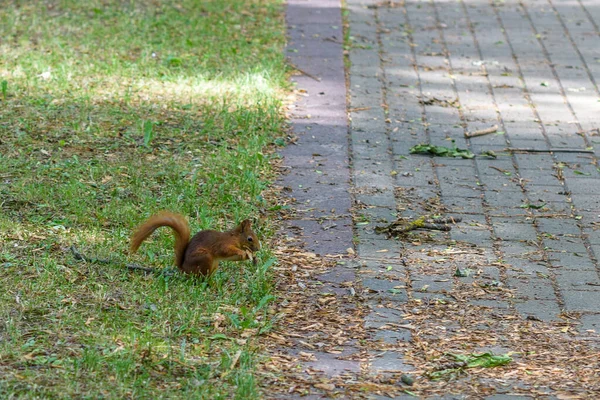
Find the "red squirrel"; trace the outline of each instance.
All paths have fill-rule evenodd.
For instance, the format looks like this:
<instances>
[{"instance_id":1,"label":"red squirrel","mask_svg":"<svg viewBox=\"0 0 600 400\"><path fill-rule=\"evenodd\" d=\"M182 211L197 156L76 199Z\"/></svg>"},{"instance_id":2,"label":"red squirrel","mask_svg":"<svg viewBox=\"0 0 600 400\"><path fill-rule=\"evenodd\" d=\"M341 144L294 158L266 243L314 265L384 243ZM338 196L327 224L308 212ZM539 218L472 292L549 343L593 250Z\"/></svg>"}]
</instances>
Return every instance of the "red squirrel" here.
<instances>
[{"instance_id":1,"label":"red squirrel","mask_svg":"<svg viewBox=\"0 0 600 400\"><path fill-rule=\"evenodd\" d=\"M175 263L180 270L187 274L210 276L217 268L220 261L237 261L250 260L257 264L252 254L260 249L260 242L251 227L251 222L247 220L242 221L238 226L228 231L222 232L211 230L200 231L190 239L190 229L187 220L181 215L167 211L163 211L151 217L136 229L131 239L130 248L132 253L136 252L144 240L160 227L167 226L173 229L175 237Z\"/></svg>"}]
</instances>

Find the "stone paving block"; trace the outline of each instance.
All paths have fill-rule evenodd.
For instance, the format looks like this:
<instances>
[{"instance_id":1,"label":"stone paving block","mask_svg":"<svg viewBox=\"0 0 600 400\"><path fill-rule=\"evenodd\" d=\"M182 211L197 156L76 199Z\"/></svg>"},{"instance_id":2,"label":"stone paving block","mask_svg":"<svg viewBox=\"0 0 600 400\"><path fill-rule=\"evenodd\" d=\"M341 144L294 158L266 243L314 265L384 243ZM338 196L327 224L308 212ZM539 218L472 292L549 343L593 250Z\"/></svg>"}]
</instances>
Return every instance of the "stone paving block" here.
<instances>
[{"instance_id":1,"label":"stone paving block","mask_svg":"<svg viewBox=\"0 0 600 400\"><path fill-rule=\"evenodd\" d=\"M483 200L479 197L463 197L447 196L443 196L441 199L443 205L447 207L450 213L477 212L483 212Z\"/></svg>"},{"instance_id":2,"label":"stone paving block","mask_svg":"<svg viewBox=\"0 0 600 400\"><path fill-rule=\"evenodd\" d=\"M514 156L518 166L521 170L532 169L539 171L545 169L549 175L553 173L552 167L554 163L552 156L544 154L516 153Z\"/></svg>"},{"instance_id":3,"label":"stone paving block","mask_svg":"<svg viewBox=\"0 0 600 400\"><path fill-rule=\"evenodd\" d=\"M311 361L306 363L309 367L323 372L330 377L337 376L348 372L352 372L356 373L360 371L360 362L355 360L349 360L339 359L340 355L332 354L324 352L313 352L312 354L316 357L317 361ZM348 356L348 354L341 356Z\"/></svg>"},{"instance_id":4,"label":"stone paving block","mask_svg":"<svg viewBox=\"0 0 600 400\"><path fill-rule=\"evenodd\" d=\"M476 184L466 183L467 184L444 182L446 181L439 181L439 186L443 196L462 197L479 197L481 193L480 188Z\"/></svg>"},{"instance_id":5,"label":"stone paving block","mask_svg":"<svg viewBox=\"0 0 600 400\"><path fill-rule=\"evenodd\" d=\"M383 180L388 180L388 188L392 188L394 183L394 179L391 175L389 171L391 170L392 162L391 160L382 159L382 161L377 161L370 159L365 160L363 159L354 159L354 172L353 176L360 181L362 180L361 176L366 175L375 175L379 177Z\"/></svg>"},{"instance_id":6,"label":"stone paving block","mask_svg":"<svg viewBox=\"0 0 600 400\"><path fill-rule=\"evenodd\" d=\"M380 321L398 323L402 320L403 314L401 311L392 308L382 307L374 307L371 311L369 315L370 319L376 321Z\"/></svg>"},{"instance_id":7,"label":"stone paving block","mask_svg":"<svg viewBox=\"0 0 600 400\"><path fill-rule=\"evenodd\" d=\"M334 268L326 273L320 275L319 280L330 283L339 284L346 282L350 282L354 280L355 274L354 269L350 268L346 268L339 265Z\"/></svg>"},{"instance_id":8,"label":"stone paving block","mask_svg":"<svg viewBox=\"0 0 600 400\"><path fill-rule=\"evenodd\" d=\"M516 310L525 318L529 318L533 317L543 321L555 321L560 320L559 315L561 311L559 306L555 299L542 300L536 299L534 300L528 300L522 301L516 300L514 305Z\"/></svg>"},{"instance_id":9,"label":"stone paving block","mask_svg":"<svg viewBox=\"0 0 600 400\"><path fill-rule=\"evenodd\" d=\"M393 351L387 351L382 355L375 358L371 363L371 369L374 374L401 372L409 372L415 369L413 366L408 364L405 364L401 353Z\"/></svg>"},{"instance_id":10,"label":"stone paving block","mask_svg":"<svg viewBox=\"0 0 600 400\"><path fill-rule=\"evenodd\" d=\"M539 248L535 246L529 245L525 243L516 241L502 241L499 246L501 252L503 256L522 257L530 257L539 254Z\"/></svg>"},{"instance_id":11,"label":"stone paving block","mask_svg":"<svg viewBox=\"0 0 600 400\"><path fill-rule=\"evenodd\" d=\"M367 206L384 207L391 208L395 207L396 203L395 197L392 189L377 189L369 191L356 191L355 196L356 202Z\"/></svg>"},{"instance_id":12,"label":"stone paving block","mask_svg":"<svg viewBox=\"0 0 600 400\"><path fill-rule=\"evenodd\" d=\"M571 204L568 200L567 192L565 190L564 186L560 185L554 186L538 186L535 181L525 183L525 187L527 192L527 196L531 201L548 202L562 202L566 204Z\"/></svg>"},{"instance_id":13,"label":"stone paving block","mask_svg":"<svg viewBox=\"0 0 600 400\"><path fill-rule=\"evenodd\" d=\"M380 340L387 344L395 344L399 342L410 342L412 335L409 329L398 328L394 327L392 331L392 328L388 329L377 330L373 335L373 340L377 341Z\"/></svg>"},{"instance_id":14,"label":"stone paving block","mask_svg":"<svg viewBox=\"0 0 600 400\"><path fill-rule=\"evenodd\" d=\"M354 131L365 132L385 132L386 128L385 118L382 112L382 115L378 117L371 116L364 114L353 116L350 122L351 129ZM379 102L379 99L371 99L365 104L372 104L374 101Z\"/></svg>"},{"instance_id":15,"label":"stone paving block","mask_svg":"<svg viewBox=\"0 0 600 400\"><path fill-rule=\"evenodd\" d=\"M476 171L474 166L469 166L451 167L447 165L444 165L444 168L440 168L438 163L436 167L437 176L439 180L451 183L467 183L476 184L476 177L475 179Z\"/></svg>"},{"instance_id":16,"label":"stone paving block","mask_svg":"<svg viewBox=\"0 0 600 400\"><path fill-rule=\"evenodd\" d=\"M490 216L495 217L529 217L532 213L526 209L521 207L509 208L504 207L492 206L488 204L487 209Z\"/></svg>"},{"instance_id":17,"label":"stone paving block","mask_svg":"<svg viewBox=\"0 0 600 400\"><path fill-rule=\"evenodd\" d=\"M285 221L286 231L293 234L297 230L303 233L299 236L300 240L306 242L307 249L321 255L332 254L346 254L346 250L352 242L352 233L350 229L352 222L350 218L345 219L336 220L336 226L325 230L329 225L324 226L313 220L289 220Z\"/></svg>"},{"instance_id":18,"label":"stone paving block","mask_svg":"<svg viewBox=\"0 0 600 400\"><path fill-rule=\"evenodd\" d=\"M584 234L584 235L588 242L592 244L592 248L597 255L600 255L600 253L596 250L600 250L600 237L600 230L594 226L595 227L589 228L585 226L581 228Z\"/></svg>"},{"instance_id":19,"label":"stone paving block","mask_svg":"<svg viewBox=\"0 0 600 400\"><path fill-rule=\"evenodd\" d=\"M578 238L570 237L557 237L552 239L543 239L542 243L545 248L550 251L564 251L570 253L575 253L581 255L587 255L587 249L582 239Z\"/></svg>"},{"instance_id":20,"label":"stone paving block","mask_svg":"<svg viewBox=\"0 0 600 400\"><path fill-rule=\"evenodd\" d=\"M596 313L600 312L600 291L592 290L588 290L584 291L580 290L573 290L566 286L560 288L561 294L564 301L564 308L568 311L575 311Z\"/></svg>"},{"instance_id":21,"label":"stone paving block","mask_svg":"<svg viewBox=\"0 0 600 400\"><path fill-rule=\"evenodd\" d=\"M594 288L600 286L600 276L596 270L577 270L555 269L554 270L559 287L572 290L589 290Z\"/></svg>"},{"instance_id":22,"label":"stone paving block","mask_svg":"<svg viewBox=\"0 0 600 400\"><path fill-rule=\"evenodd\" d=\"M493 217L491 220L495 236L504 241L537 241L537 232L534 225L530 222L523 221L521 218L514 218L510 219Z\"/></svg>"},{"instance_id":23,"label":"stone paving block","mask_svg":"<svg viewBox=\"0 0 600 400\"><path fill-rule=\"evenodd\" d=\"M579 254L564 252L553 252L551 251L547 253L548 260L553 267L557 268L561 268L571 270L595 270L596 266L592 260L585 254Z\"/></svg>"},{"instance_id":24,"label":"stone paving block","mask_svg":"<svg viewBox=\"0 0 600 400\"><path fill-rule=\"evenodd\" d=\"M439 275L423 275L411 274L411 285L414 292L428 293L437 292L447 292L451 291L454 283L453 279L451 274ZM454 271L452 269L452 274Z\"/></svg>"},{"instance_id":25,"label":"stone paving block","mask_svg":"<svg viewBox=\"0 0 600 400\"><path fill-rule=\"evenodd\" d=\"M556 177L556 170L547 170L540 172L539 170L531 169L520 169L519 174L520 177L525 180L525 185L529 184L539 186L555 186L559 185L561 181Z\"/></svg>"},{"instance_id":26,"label":"stone paving block","mask_svg":"<svg viewBox=\"0 0 600 400\"><path fill-rule=\"evenodd\" d=\"M592 195L600 196L600 178L572 178L566 179L566 183L568 188L573 194Z\"/></svg>"},{"instance_id":27,"label":"stone paving block","mask_svg":"<svg viewBox=\"0 0 600 400\"><path fill-rule=\"evenodd\" d=\"M579 192L581 193L572 193L571 198L574 206L576 210L583 211L589 211L593 212L597 215L600 215L600 195L596 194L589 194ZM590 191L596 190L592 188Z\"/></svg>"},{"instance_id":28,"label":"stone paving block","mask_svg":"<svg viewBox=\"0 0 600 400\"><path fill-rule=\"evenodd\" d=\"M581 315L580 319L581 325L578 330L580 331L578 332L592 331L596 333L600 333L600 313L594 314L587 314Z\"/></svg>"},{"instance_id":29,"label":"stone paving block","mask_svg":"<svg viewBox=\"0 0 600 400\"><path fill-rule=\"evenodd\" d=\"M498 171L494 174L488 174L480 172L478 178L479 185L483 185L485 190L498 192L499 191L513 192L517 192L521 191L518 180L513 172L505 170L502 170L502 172Z\"/></svg>"},{"instance_id":30,"label":"stone paving block","mask_svg":"<svg viewBox=\"0 0 600 400\"><path fill-rule=\"evenodd\" d=\"M415 146L426 142L426 138L411 137L403 139L392 138L391 145L393 155L397 157L410 157L411 155L410 150Z\"/></svg>"},{"instance_id":31,"label":"stone paving block","mask_svg":"<svg viewBox=\"0 0 600 400\"><path fill-rule=\"evenodd\" d=\"M353 179L355 186L359 188L368 188L373 189L388 190L393 187L393 180L388 173L367 171L365 170L354 171Z\"/></svg>"},{"instance_id":32,"label":"stone paving block","mask_svg":"<svg viewBox=\"0 0 600 400\"><path fill-rule=\"evenodd\" d=\"M357 245L357 252L360 257L375 259L398 259L403 248L403 244L399 242L390 240L383 239L383 235L381 239L360 239Z\"/></svg>"},{"instance_id":33,"label":"stone paving block","mask_svg":"<svg viewBox=\"0 0 600 400\"><path fill-rule=\"evenodd\" d=\"M513 276L517 278L524 276L546 276L549 274L548 267L544 261L535 261L529 260L525 258L509 257L503 257L503 261L508 265L510 269L507 272L508 275Z\"/></svg>"},{"instance_id":34,"label":"stone paving block","mask_svg":"<svg viewBox=\"0 0 600 400\"><path fill-rule=\"evenodd\" d=\"M365 165L371 167L375 165L382 165L383 162L390 163L393 161L391 156L389 153L386 141L378 141L369 140L365 141L357 141L353 142L351 149L353 157L353 170L360 170ZM387 175L392 176L387 169L387 171L383 171L383 175ZM388 167L392 164L386 164Z\"/></svg>"},{"instance_id":35,"label":"stone paving block","mask_svg":"<svg viewBox=\"0 0 600 400\"><path fill-rule=\"evenodd\" d=\"M518 191L506 191L484 190L483 193L486 204L493 208L499 209L501 210L515 208L520 208L521 205L525 203L525 196L522 192Z\"/></svg>"},{"instance_id":36,"label":"stone paving block","mask_svg":"<svg viewBox=\"0 0 600 400\"><path fill-rule=\"evenodd\" d=\"M569 218L539 218L535 220L539 230L538 231L560 236L565 235L579 235L580 231L576 220Z\"/></svg>"},{"instance_id":37,"label":"stone paving block","mask_svg":"<svg viewBox=\"0 0 600 400\"><path fill-rule=\"evenodd\" d=\"M514 176L515 170L513 161L510 157L506 156L499 155L497 159L481 158L475 157L475 163L477 167L480 174L489 174L496 175L499 173L498 169L511 172Z\"/></svg>"},{"instance_id":38,"label":"stone paving block","mask_svg":"<svg viewBox=\"0 0 600 400\"><path fill-rule=\"evenodd\" d=\"M573 178L579 178L583 177L589 179L596 179L600 177L600 173L598 170L598 166L590 162L583 162L571 162L567 168L562 168L563 174L567 183Z\"/></svg>"},{"instance_id":39,"label":"stone paving block","mask_svg":"<svg viewBox=\"0 0 600 400\"><path fill-rule=\"evenodd\" d=\"M426 187L428 186L435 187L435 178L433 174L426 171L417 171L401 168L397 169L396 181L398 186L409 188L418 187Z\"/></svg>"},{"instance_id":40,"label":"stone paving block","mask_svg":"<svg viewBox=\"0 0 600 400\"><path fill-rule=\"evenodd\" d=\"M381 225L388 224L392 222L397 219L397 213L395 208L378 207L370 207L372 208L363 209L357 212L355 218L357 219L359 226L366 226L361 224L368 222L368 227L369 226L373 229L377 225ZM380 235L380 237L385 237L384 235Z\"/></svg>"},{"instance_id":41,"label":"stone paving block","mask_svg":"<svg viewBox=\"0 0 600 400\"><path fill-rule=\"evenodd\" d=\"M543 209L537 210L533 210L533 213L542 215L544 215L540 213L561 214L567 216L571 215L573 212L573 208L571 203L561 202L554 202L550 201L545 203ZM539 199L537 200L533 200L531 204L537 204L534 202L543 203L543 201Z\"/></svg>"},{"instance_id":42,"label":"stone paving block","mask_svg":"<svg viewBox=\"0 0 600 400\"><path fill-rule=\"evenodd\" d=\"M486 265L482 265L478 267L477 265L479 274L472 277L474 282L480 281L479 282L484 285L490 285L493 287L494 284L501 282L502 278L500 273L500 269L498 267ZM461 281L463 280L461 277Z\"/></svg>"},{"instance_id":43,"label":"stone paving block","mask_svg":"<svg viewBox=\"0 0 600 400\"><path fill-rule=\"evenodd\" d=\"M508 143L507 143L510 147L515 148L520 148L533 149L541 151L549 150L549 145L546 140L542 137L536 138L530 138L528 137L524 139L517 137L513 138L513 137L508 138L507 136Z\"/></svg>"},{"instance_id":44,"label":"stone paving block","mask_svg":"<svg viewBox=\"0 0 600 400\"><path fill-rule=\"evenodd\" d=\"M512 289L515 289L515 297L520 299L535 300L556 300L556 295L551 280L546 278L538 278L534 276L528 277L523 277L522 274L520 279L509 277L507 281L507 286Z\"/></svg>"},{"instance_id":45,"label":"stone paving block","mask_svg":"<svg viewBox=\"0 0 600 400\"><path fill-rule=\"evenodd\" d=\"M370 291L366 294L371 298L378 300L395 301L398 305L408 301L408 297L405 289L398 289L397 286L403 286L403 282L398 280L394 281L392 280L372 278L367 278L362 281L362 287Z\"/></svg>"},{"instance_id":46,"label":"stone paving block","mask_svg":"<svg viewBox=\"0 0 600 400\"><path fill-rule=\"evenodd\" d=\"M433 293L418 291L412 293L412 298L418 300L423 303L428 304L446 304L450 303L455 300L449 296L445 294L439 293Z\"/></svg>"},{"instance_id":47,"label":"stone paving block","mask_svg":"<svg viewBox=\"0 0 600 400\"><path fill-rule=\"evenodd\" d=\"M491 248L494 242L491 238L491 235L489 231L476 231L468 232L452 230L450 234L451 239L459 242L463 242L467 243L481 247L487 248Z\"/></svg>"},{"instance_id":48,"label":"stone paving block","mask_svg":"<svg viewBox=\"0 0 600 400\"><path fill-rule=\"evenodd\" d=\"M592 254L592 255L598 263L599 261L600 263L600 245L594 244L593 243L590 247ZM589 240L593 242L600 240L597 238L593 238Z\"/></svg>"}]
</instances>

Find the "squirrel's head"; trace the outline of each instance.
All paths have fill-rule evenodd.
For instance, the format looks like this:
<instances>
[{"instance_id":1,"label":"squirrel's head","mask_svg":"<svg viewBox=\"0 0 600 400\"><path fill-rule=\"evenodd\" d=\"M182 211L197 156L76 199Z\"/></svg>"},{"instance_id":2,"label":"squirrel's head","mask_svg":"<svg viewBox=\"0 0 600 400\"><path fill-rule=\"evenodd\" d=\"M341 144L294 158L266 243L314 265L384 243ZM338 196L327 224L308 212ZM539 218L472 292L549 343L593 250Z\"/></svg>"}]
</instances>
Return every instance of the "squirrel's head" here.
<instances>
[{"instance_id":1,"label":"squirrel's head","mask_svg":"<svg viewBox=\"0 0 600 400\"><path fill-rule=\"evenodd\" d=\"M250 220L246 219L240 223L238 228L241 233L242 246L253 252L260 250L260 243L258 237L252 229L252 225Z\"/></svg>"}]
</instances>

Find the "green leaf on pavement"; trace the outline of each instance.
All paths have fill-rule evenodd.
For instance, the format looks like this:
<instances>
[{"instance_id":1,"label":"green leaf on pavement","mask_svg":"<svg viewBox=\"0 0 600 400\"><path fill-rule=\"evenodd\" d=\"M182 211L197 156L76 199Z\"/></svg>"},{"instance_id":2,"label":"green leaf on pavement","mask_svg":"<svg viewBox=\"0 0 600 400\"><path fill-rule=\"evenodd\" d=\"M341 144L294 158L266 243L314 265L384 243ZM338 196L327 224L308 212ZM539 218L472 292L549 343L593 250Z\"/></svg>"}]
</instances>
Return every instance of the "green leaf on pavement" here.
<instances>
[{"instance_id":1,"label":"green leaf on pavement","mask_svg":"<svg viewBox=\"0 0 600 400\"><path fill-rule=\"evenodd\" d=\"M461 149L454 146L452 147L429 145L431 144L420 144L413 146L410 150L410 154L430 154L435 156L448 157L461 157L466 159L470 159L476 157L470 150L466 149Z\"/></svg>"}]
</instances>

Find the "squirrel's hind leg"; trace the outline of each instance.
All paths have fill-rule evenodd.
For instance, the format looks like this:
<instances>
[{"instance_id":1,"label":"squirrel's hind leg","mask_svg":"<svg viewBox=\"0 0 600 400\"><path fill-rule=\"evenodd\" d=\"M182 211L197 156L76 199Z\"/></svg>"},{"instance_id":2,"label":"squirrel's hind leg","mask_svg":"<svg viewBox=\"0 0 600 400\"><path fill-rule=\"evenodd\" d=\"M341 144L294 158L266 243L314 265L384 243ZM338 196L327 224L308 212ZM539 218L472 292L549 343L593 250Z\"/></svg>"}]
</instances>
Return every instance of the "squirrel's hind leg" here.
<instances>
[{"instance_id":1,"label":"squirrel's hind leg","mask_svg":"<svg viewBox=\"0 0 600 400\"><path fill-rule=\"evenodd\" d=\"M187 255L181 267L182 272L188 274L208 276L214 271L218 265L218 261L213 258L210 254L206 253L196 252L197 253Z\"/></svg>"}]
</instances>

